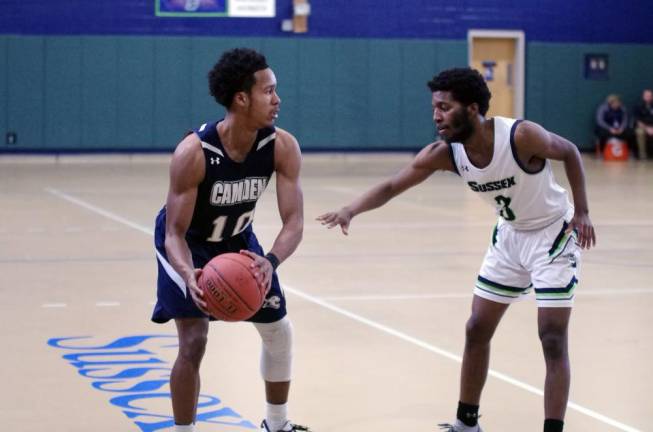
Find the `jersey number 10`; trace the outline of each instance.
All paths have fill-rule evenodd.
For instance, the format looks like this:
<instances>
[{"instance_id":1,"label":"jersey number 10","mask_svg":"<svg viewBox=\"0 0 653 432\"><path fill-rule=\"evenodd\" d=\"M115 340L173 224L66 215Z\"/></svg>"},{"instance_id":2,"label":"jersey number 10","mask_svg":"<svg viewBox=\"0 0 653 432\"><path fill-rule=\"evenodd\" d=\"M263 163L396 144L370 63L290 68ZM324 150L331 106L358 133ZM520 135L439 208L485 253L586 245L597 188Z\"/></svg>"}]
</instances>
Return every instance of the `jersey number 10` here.
<instances>
[{"instance_id":1,"label":"jersey number 10","mask_svg":"<svg viewBox=\"0 0 653 432\"><path fill-rule=\"evenodd\" d=\"M228 216L218 216L213 222L214 229L211 236L206 239L207 241L214 242L219 242L224 240L224 232L226 224L227 224ZM228 237L233 237L241 232L251 224L254 214L254 210L251 210L240 215L237 220L231 233Z\"/></svg>"}]
</instances>

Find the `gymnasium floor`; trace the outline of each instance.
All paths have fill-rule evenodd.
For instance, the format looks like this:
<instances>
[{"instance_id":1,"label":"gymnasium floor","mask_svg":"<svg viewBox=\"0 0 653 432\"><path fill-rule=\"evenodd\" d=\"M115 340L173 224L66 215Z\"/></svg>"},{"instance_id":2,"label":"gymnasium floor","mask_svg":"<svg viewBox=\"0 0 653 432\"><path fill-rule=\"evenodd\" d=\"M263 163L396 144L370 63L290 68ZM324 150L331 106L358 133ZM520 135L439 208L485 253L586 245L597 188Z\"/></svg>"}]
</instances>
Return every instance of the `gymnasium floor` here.
<instances>
[{"instance_id":1,"label":"gymnasium floor","mask_svg":"<svg viewBox=\"0 0 653 432\"><path fill-rule=\"evenodd\" d=\"M155 264L151 233L155 215L166 197L168 156L21 157L3 156L0 160L0 277L2 329L0 412L2 431L140 431L170 430L167 376L175 355L174 324L156 325L149 321L155 290ZM337 208L408 161L410 155L306 155L302 179L305 196L305 237L298 251L280 270L296 332L295 369L290 412L293 421L311 426L315 432L356 432L437 431L436 423L454 418L465 323L469 313L472 287L494 224L493 213L454 176L439 173L381 209L355 218L348 237L325 229L314 220L322 212ZM653 163L604 163L589 156L585 158L589 189L591 216L598 233L598 247L585 254L571 327L572 389L566 423L568 432L650 431L653 346L653 288L648 283L653 273ZM494 339L490 375L481 403L482 424L486 432L542 430L544 367L537 335L535 302L531 300L511 306ZM251 431L263 415L263 389L258 370L259 342L255 330L248 323L212 324L204 365L200 432ZM263 245L269 247L279 227L273 181L258 207L255 228ZM559 181L564 183L561 165L555 165Z\"/></svg>"}]
</instances>

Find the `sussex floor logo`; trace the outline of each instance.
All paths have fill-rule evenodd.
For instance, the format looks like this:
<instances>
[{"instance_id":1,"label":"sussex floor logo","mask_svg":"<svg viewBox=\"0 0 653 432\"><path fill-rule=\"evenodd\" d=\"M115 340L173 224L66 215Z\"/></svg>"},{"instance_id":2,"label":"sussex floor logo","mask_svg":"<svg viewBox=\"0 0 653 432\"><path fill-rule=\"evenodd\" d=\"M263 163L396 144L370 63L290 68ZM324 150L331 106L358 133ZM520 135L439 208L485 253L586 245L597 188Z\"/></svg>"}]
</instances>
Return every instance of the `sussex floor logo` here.
<instances>
[{"instance_id":1,"label":"sussex floor logo","mask_svg":"<svg viewBox=\"0 0 653 432\"><path fill-rule=\"evenodd\" d=\"M81 376L90 380L92 388L110 394L109 403L119 409L143 432L169 430L175 425L170 410L170 401L169 380L171 369L167 362L159 358L164 350L177 349L177 336L167 335L136 335L121 337L109 342L104 341L98 342L93 336L81 336L52 338L47 341L49 346L64 351L62 358L75 368ZM216 396L201 394L199 398L196 421L203 431L241 431L257 429L255 425L227 406ZM167 406L165 412L160 406Z\"/></svg>"}]
</instances>

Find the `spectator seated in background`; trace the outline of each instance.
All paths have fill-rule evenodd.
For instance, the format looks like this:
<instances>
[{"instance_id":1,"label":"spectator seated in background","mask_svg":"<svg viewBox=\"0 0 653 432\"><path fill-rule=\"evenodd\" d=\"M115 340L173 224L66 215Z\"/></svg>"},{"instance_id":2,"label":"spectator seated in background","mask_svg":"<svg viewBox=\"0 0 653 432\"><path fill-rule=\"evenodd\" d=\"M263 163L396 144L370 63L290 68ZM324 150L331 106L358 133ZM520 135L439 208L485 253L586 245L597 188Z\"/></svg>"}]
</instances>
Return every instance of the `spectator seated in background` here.
<instances>
[{"instance_id":1,"label":"spectator seated in background","mask_svg":"<svg viewBox=\"0 0 653 432\"><path fill-rule=\"evenodd\" d=\"M598 107L596 114L596 125L595 132L598 139L601 153L603 152L607 140L614 137L623 140L630 148L631 144L631 132L628 126L629 124L628 114L619 97L619 96L612 94L607 97L605 102Z\"/></svg>"},{"instance_id":2,"label":"spectator seated in background","mask_svg":"<svg viewBox=\"0 0 653 432\"><path fill-rule=\"evenodd\" d=\"M642 94L642 99L635 107L633 112L635 123L635 132L637 140L638 157L641 159L646 159L649 153L646 145L653 145L653 91L650 89L645 89Z\"/></svg>"}]
</instances>

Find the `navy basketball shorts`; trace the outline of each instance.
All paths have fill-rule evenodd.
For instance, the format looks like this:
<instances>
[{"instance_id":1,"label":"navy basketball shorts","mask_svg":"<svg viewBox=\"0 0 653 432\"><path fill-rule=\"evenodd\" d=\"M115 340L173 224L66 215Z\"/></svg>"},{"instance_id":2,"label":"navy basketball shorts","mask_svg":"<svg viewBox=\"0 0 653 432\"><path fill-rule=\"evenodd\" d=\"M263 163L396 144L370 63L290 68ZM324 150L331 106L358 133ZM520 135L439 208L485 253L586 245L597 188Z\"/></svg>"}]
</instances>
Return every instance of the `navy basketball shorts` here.
<instances>
[{"instance_id":1,"label":"navy basketball shorts","mask_svg":"<svg viewBox=\"0 0 653 432\"><path fill-rule=\"evenodd\" d=\"M215 319L203 313L195 304L182 277L174 270L168 260L164 245L165 241L165 212L161 211L157 217L154 237L158 270L157 287L157 300L151 319L157 323L164 323L176 318L210 318L213 322ZM238 235L217 243L187 239L195 268L202 268L211 259L220 254L230 252L239 252L242 248L263 256L264 252L255 235L251 225ZM271 287L260 310L247 321L258 323L269 323L278 321L286 315L286 300L275 271L272 278Z\"/></svg>"}]
</instances>

